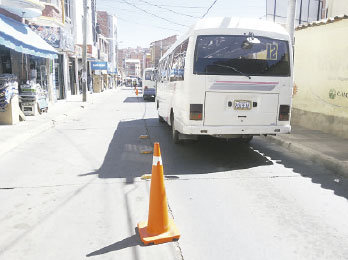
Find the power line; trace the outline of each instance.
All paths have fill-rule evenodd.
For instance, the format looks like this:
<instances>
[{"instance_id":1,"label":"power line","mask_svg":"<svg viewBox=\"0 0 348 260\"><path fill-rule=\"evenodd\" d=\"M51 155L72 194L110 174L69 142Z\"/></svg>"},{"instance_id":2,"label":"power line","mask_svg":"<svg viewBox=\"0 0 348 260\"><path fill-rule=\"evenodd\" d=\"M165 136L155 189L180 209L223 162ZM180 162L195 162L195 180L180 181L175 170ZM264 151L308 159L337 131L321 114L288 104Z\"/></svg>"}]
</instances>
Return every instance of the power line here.
<instances>
[{"instance_id":1,"label":"power line","mask_svg":"<svg viewBox=\"0 0 348 260\"><path fill-rule=\"evenodd\" d=\"M119 16L117 16L117 19L119 19L125 22L130 23L136 24L139 25L148 27L152 27L161 29L174 31L179 32L181 31L179 30L169 28L161 27L162 26L147 25L139 23L125 19Z\"/></svg>"},{"instance_id":2,"label":"power line","mask_svg":"<svg viewBox=\"0 0 348 260\"><path fill-rule=\"evenodd\" d=\"M191 6L175 5L159 4L158 5L158 6L165 7L179 8L190 9L204 9L207 7L203 6ZM113 0L115 1L122 2L122 0ZM150 4L152 4L151 2Z\"/></svg>"},{"instance_id":3,"label":"power line","mask_svg":"<svg viewBox=\"0 0 348 260\"><path fill-rule=\"evenodd\" d=\"M203 9L207 7L193 6L188 6L172 5L167 5L163 4L160 6L163 6L175 8L180 8L195 9Z\"/></svg>"},{"instance_id":4,"label":"power line","mask_svg":"<svg viewBox=\"0 0 348 260\"><path fill-rule=\"evenodd\" d=\"M167 19L157 15L149 12L137 6L136 5L125 0L120 0L123 2L131 6L132 6L137 9L142 11L147 14L151 15L165 21L178 25L185 27L189 27L187 25L181 24Z\"/></svg>"},{"instance_id":5,"label":"power line","mask_svg":"<svg viewBox=\"0 0 348 260\"><path fill-rule=\"evenodd\" d=\"M215 5L218 0L215 0L210 6L207 10L206 13L200 18L204 18L209 12L211 8Z\"/></svg>"},{"instance_id":6,"label":"power line","mask_svg":"<svg viewBox=\"0 0 348 260\"><path fill-rule=\"evenodd\" d=\"M144 0L138 0L141 2L157 7L157 8L166 10L176 14L185 16L193 18L198 18L200 17L196 17L191 15L178 12L168 8L164 7L163 6L148 2Z\"/></svg>"},{"instance_id":7,"label":"power line","mask_svg":"<svg viewBox=\"0 0 348 260\"><path fill-rule=\"evenodd\" d=\"M113 15L117 17L117 19L121 20L125 22L139 25L147 27L152 27L167 30L179 32L181 32L181 30L165 27L158 26L154 25L147 25L143 23L139 23L129 19L126 19L121 16L120 17L120 13L112 13ZM127 9L117 8L118 11L126 11L129 15L130 11L132 13L136 13L137 11L129 9ZM111 8L112 8L112 6L108 6ZM100 11L102 10L97 10Z\"/></svg>"}]
</instances>

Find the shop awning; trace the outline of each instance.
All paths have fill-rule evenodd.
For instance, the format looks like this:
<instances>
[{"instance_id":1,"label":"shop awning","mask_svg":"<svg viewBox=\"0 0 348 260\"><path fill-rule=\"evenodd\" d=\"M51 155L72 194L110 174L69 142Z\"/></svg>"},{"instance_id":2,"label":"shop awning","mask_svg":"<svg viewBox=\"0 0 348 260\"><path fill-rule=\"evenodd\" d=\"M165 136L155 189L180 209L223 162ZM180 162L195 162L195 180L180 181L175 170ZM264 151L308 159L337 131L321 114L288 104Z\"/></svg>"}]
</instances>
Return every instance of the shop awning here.
<instances>
[{"instance_id":1,"label":"shop awning","mask_svg":"<svg viewBox=\"0 0 348 260\"><path fill-rule=\"evenodd\" d=\"M18 52L31 55L50 59L54 59L58 57L56 50L33 31L26 25L0 14L0 44L5 46Z\"/></svg>"}]
</instances>

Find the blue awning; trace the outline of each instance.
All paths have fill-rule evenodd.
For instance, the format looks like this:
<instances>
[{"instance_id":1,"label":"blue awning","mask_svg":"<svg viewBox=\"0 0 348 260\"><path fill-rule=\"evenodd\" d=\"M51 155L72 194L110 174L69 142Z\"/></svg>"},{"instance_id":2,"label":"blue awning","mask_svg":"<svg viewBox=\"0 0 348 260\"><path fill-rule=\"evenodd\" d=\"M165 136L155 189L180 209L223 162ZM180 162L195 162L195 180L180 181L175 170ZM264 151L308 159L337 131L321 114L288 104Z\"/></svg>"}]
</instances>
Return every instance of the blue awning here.
<instances>
[{"instance_id":1,"label":"blue awning","mask_svg":"<svg viewBox=\"0 0 348 260\"><path fill-rule=\"evenodd\" d=\"M35 56L51 59L55 59L58 57L56 50L26 25L0 14L0 45L3 45L18 52Z\"/></svg>"}]
</instances>

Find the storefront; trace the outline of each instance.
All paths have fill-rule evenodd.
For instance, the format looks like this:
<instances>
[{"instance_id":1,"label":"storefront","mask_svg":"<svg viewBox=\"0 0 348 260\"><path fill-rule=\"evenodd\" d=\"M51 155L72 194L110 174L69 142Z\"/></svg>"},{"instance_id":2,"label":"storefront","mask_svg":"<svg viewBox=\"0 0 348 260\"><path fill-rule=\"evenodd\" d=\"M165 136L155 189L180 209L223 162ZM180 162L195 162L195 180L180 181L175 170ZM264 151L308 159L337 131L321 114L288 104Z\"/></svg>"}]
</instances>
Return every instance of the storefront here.
<instances>
[{"instance_id":1,"label":"storefront","mask_svg":"<svg viewBox=\"0 0 348 260\"><path fill-rule=\"evenodd\" d=\"M57 99L66 99L70 95L78 94L77 93L76 89L74 89L76 82L76 74L74 71L75 62L69 58L73 56L75 51L73 38L71 34L71 30L70 25L65 25L66 28L58 26L55 27L51 26L47 26L37 25L34 23L30 25L32 30L36 32L39 36L55 49L59 53L54 61L55 88Z\"/></svg>"},{"instance_id":2,"label":"storefront","mask_svg":"<svg viewBox=\"0 0 348 260\"><path fill-rule=\"evenodd\" d=\"M6 84L2 87L4 97L9 90L4 87L9 85L10 80L13 84L14 80L16 84L11 85L11 92L13 89L13 97L17 100L17 104L11 100L8 100L8 104L3 106L5 108L2 117L6 110L12 110L6 107L14 105L18 110L18 86L20 90L22 85L39 84L41 89L47 93L51 101L55 101L55 95L53 90L54 78L53 70L54 64L54 60L57 56L56 50L42 39L26 25L0 14L0 73ZM13 118L18 118L18 116L14 115ZM3 75L5 74L9 74L13 76ZM12 86L17 86L16 89Z\"/></svg>"},{"instance_id":3,"label":"storefront","mask_svg":"<svg viewBox=\"0 0 348 260\"><path fill-rule=\"evenodd\" d=\"M91 68L93 75L93 90L95 93L99 93L105 90L108 86L108 76L107 71L108 67L108 63L103 61L91 61Z\"/></svg>"}]
</instances>

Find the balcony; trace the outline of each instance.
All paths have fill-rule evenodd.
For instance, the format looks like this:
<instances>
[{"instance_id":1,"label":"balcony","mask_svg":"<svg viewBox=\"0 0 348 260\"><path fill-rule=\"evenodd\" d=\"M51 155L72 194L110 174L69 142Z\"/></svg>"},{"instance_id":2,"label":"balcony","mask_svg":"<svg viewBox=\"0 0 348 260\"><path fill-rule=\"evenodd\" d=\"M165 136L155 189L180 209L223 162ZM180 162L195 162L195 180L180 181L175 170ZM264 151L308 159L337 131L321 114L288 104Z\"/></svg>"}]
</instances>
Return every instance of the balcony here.
<instances>
[{"instance_id":1,"label":"balcony","mask_svg":"<svg viewBox=\"0 0 348 260\"><path fill-rule=\"evenodd\" d=\"M2 8L11 13L23 18L31 18L40 16L42 13L42 11L45 7L46 6L39 2L41 1L31 0L1 0L0 3L0 8Z\"/></svg>"},{"instance_id":2,"label":"balcony","mask_svg":"<svg viewBox=\"0 0 348 260\"><path fill-rule=\"evenodd\" d=\"M30 18L37 17L42 15L42 12L45 7L45 5L44 5L38 1L34 0L1 0L0 3L0 8L2 8L11 13L23 18Z\"/></svg>"},{"instance_id":3,"label":"balcony","mask_svg":"<svg viewBox=\"0 0 348 260\"><path fill-rule=\"evenodd\" d=\"M1 3L1 5L7 6L15 8L25 8L38 9L42 11L44 8L45 7L44 4L40 3L40 1L36 0L2 0Z\"/></svg>"},{"instance_id":4,"label":"balcony","mask_svg":"<svg viewBox=\"0 0 348 260\"><path fill-rule=\"evenodd\" d=\"M64 26L61 6L59 4L47 3L45 1L45 7L42 12L42 15L29 20L33 23L40 26L55 27L62 27Z\"/></svg>"}]
</instances>

